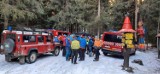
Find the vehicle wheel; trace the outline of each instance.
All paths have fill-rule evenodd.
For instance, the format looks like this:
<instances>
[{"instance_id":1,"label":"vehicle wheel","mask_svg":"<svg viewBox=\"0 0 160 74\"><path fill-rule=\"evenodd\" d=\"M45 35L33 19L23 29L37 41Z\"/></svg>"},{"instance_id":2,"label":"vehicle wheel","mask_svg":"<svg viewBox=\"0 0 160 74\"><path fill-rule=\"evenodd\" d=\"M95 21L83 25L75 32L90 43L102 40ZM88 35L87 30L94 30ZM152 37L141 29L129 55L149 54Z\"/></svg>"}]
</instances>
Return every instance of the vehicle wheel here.
<instances>
[{"instance_id":1,"label":"vehicle wheel","mask_svg":"<svg viewBox=\"0 0 160 74\"><path fill-rule=\"evenodd\" d=\"M24 56L20 56L19 59L19 63L22 64L20 65L25 64L25 57Z\"/></svg>"},{"instance_id":2,"label":"vehicle wheel","mask_svg":"<svg viewBox=\"0 0 160 74\"><path fill-rule=\"evenodd\" d=\"M37 59L37 53L35 52L31 52L26 58L26 62L32 64L30 63L34 63Z\"/></svg>"},{"instance_id":3,"label":"vehicle wheel","mask_svg":"<svg viewBox=\"0 0 160 74\"><path fill-rule=\"evenodd\" d=\"M58 56L60 52L60 50L57 46L57 48L55 48L54 52L53 50L53 55Z\"/></svg>"},{"instance_id":4,"label":"vehicle wheel","mask_svg":"<svg viewBox=\"0 0 160 74\"><path fill-rule=\"evenodd\" d=\"M11 62L11 56L9 54L5 54L5 61L10 62Z\"/></svg>"},{"instance_id":5,"label":"vehicle wheel","mask_svg":"<svg viewBox=\"0 0 160 74\"><path fill-rule=\"evenodd\" d=\"M106 57L108 54L109 53L103 52L103 53Z\"/></svg>"}]
</instances>

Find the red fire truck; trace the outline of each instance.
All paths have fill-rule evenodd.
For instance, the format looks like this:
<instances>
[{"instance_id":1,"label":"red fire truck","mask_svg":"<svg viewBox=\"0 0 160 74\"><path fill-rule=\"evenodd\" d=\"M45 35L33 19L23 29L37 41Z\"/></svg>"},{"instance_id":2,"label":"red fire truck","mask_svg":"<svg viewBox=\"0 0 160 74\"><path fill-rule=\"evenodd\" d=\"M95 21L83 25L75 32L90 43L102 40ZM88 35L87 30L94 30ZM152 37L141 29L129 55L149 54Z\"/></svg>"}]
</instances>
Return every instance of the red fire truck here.
<instances>
[{"instance_id":1,"label":"red fire truck","mask_svg":"<svg viewBox=\"0 0 160 74\"><path fill-rule=\"evenodd\" d=\"M18 58L20 64L24 64L25 62L30 63L34 63L36 60L38 55L40 54L51 53L56 56L58 56L60 51L57 47L55 47L53 40L53 36L52 34L48 32L36 31L32 32L34 31L14 31L4 30L2 34L1 43L1 47L0 51L1 51L0 53L5 55L5 60L9 62L13 60L12 59Z\"/></svg>"}]
</instances>

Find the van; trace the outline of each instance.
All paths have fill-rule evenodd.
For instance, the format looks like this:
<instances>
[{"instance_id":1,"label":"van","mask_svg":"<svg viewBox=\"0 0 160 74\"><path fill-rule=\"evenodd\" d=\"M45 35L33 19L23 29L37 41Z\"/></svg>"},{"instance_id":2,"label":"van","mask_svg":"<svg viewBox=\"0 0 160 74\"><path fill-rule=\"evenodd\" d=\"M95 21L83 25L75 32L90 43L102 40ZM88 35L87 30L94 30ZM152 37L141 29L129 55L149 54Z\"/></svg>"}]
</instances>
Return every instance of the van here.
<instances>
[{"instance_id":1,"label":"van","mask_svg":"<svg viewBox=\"0 0 160 74\"><path fill-rule=\"evenodd\" d=\"M122 45L122 34L117 32L104 32L102 36L103 45L102 46L102 51L104 55L105 55L109 54L118 55L122 56L123 54L123 49L124 49ZM136 50L135 47L133 50L132 48L130 54L135 54Z\"/></svg>"}]
</instances>

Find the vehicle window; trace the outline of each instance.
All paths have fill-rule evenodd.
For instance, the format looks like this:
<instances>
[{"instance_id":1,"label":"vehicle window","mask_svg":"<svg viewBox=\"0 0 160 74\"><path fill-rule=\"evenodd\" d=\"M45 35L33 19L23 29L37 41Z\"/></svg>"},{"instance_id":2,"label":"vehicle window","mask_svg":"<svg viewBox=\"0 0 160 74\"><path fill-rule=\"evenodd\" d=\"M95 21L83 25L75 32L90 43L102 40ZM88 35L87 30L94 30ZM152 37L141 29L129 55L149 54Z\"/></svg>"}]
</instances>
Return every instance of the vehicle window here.
<instances>
[{"instance_id":1,"label":"vehicle window","mask_svg":"<svg viewBox=\"0 0 160 74\"><path fill-rule=\"evenodd\" d=\"M104 37L104 41L113 42L121 43L122 36L114 35L106 34Z\"/></svg>"},{"instance_id":2,"label":"vehicle window","mask_svg":"<svg viewBox=\"0 0 160 74\"><path fill-rule=\"evenodd\" d=\"M31 42L36 42L36 40L35 36L24 35L23 37L23 41L26 43Z\"/></svg>"},{"instance_id":3,"label":"vehicle window","mask_svg":"<svg viewBox=\"0 0 160 74\"><path fill-rule=\"evenodd\" d=\"M46 42L51 42L51 37L50 36L46 36Z\"/></svg>"},{"instance_id":4,"label":"vehicle window","mask_svg":"<svg viewBox=\"0 0 160 74\"><path fill-rule=\"evenodd\" d=\"M11 34L13 33L9 34L6 34L6 39L9 38L13 39L15 42L16 38L16 34Z\"/></svg>"},{"instance_id":5,"label":"vehicle window","mask_svg":"<svg viewBox=\"0 0 160 74\"><path fill-rule=\"evenodd\" d=\"M63 33L64 35L68 35L68 33Z\"/></svg>"},{"instance_id":6,"label":"vehicle window","mask_svg":"<svg viewBox=\"0 0 160 74\"><path fill-rule=\"evenodd\" d=\"M60 32L58 32L58 35L62 35L62 33Z\"/></svg>"},{"instance_id":7,"label":"vehicle window","mask_svg":"<svg viewBox=\"0 0 160 74\"><path fill-rule=\"evenodd\" d=\"M43 42L44 40L43 36L38 36L38 42Z\"/></svg>"},{"instance_id":8,"label":"vehicle window","mask_svg":"<svg viewBox=\"0 0 160 74\"><path fill-rule=\"evenodd\" d=\"M17 40L18 38L18 42L20 42L20 35L18 35Z\"/></svg>"}]
</instances>

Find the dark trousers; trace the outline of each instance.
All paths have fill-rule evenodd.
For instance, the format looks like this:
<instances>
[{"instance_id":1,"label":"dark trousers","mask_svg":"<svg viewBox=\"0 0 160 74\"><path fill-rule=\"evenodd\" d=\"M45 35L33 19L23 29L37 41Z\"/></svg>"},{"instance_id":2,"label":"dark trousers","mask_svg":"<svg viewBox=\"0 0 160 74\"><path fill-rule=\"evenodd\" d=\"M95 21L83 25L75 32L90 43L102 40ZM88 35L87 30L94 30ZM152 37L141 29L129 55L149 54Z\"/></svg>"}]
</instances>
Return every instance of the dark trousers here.
<instances>
[{"instance_id":1,"label":"dark trousers","mask_svg":"<svg viewBox=\"0 0 160 74\"><path fill-rule=\"evenodd\" d=\"M87 44L86 48L86 52L88 55L89 51L89 46Z\"/></svg>"},{"instance_id":2,"label":"dark trousers","mask_svg":"<svg viewBox=\"0 0 160 74\"><path fill-rule=\"evenodd\" d=\"M99 50L101 49L96 47L95 50L95 60L99 60L100 51L99 53Z\"/></svg>"},{"instance_id":3,"label":"dark trousers","mask_svg":"<svg viewBox=\"0 0 160 74\"><path fill-rule=\"evenodd\" d=\"M62 56L66 57L64 56L66 56L66 51L65 46L62 46Z\"/></svg>"},{"instance_id":4,"label":"dark trousers","mask_svg":"<svg viewBox=\"0 0 160 74\"><path fill-rule=\"evenodd\" d=\"M72 58L71 62L74 63L76 63L78 54L78 50L76 49L72 49Z\"/></svg>"},{"instance_id":5,"label":"dark trousers","mask_svg":"<svg viewBox=\"0 0 160 74\"><path fill-rule=\"evenodd\" d=\"M71 51L70 47L67 46L65 47L66 51L66 60L69 60L71 52Z\"/></svg>"},{"instance_id":6,"label":"dark trousers","mask_svg":"<svg viewBox=\"0 0 160 74\"><path fill-rule=\"evenodd\" d=\"M79 52L80 54L80 60L85 60L85 49L83 49L81 48Z\"/></svg>"},{"instance_id":7,"label":"dark trousers","mask_svg":"<svg viewBox=\"0 0 160 74\"><path fill-rule=\"evenodd\" d=\"M92 47L93 46L89 46L89 55L91 58L92 55L92 50L93 52Z\"/></svg>"}]
</instances>

